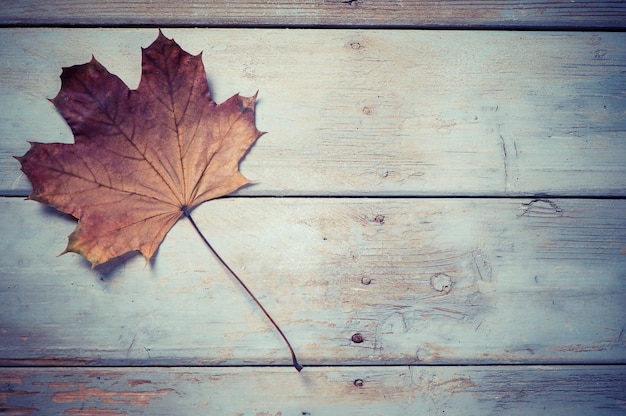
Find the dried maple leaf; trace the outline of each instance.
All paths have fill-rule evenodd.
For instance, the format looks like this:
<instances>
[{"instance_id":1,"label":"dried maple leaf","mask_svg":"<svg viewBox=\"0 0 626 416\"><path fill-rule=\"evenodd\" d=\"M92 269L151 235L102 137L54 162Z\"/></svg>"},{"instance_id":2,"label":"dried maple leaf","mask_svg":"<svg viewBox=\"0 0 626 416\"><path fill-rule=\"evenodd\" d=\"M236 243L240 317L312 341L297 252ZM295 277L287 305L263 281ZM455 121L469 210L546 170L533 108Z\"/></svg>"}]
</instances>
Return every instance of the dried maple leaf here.
<instances>
[{"instance_id":1,"label":"dried maple leaf","mask_svg":"<svg viewBox=\"0 0 626 416\"><path fill-rule=\"evenodd\" d=\"M138 89L131 90L116 76L110 73L94 58L88 63L63 69L61 90L52 101L69 125L75 137L75 144L53 144L32 143L29 151L18 159L33 188L29 198L49 205L78 219L79 223L71 235L65 252L75 252L84 256L95 266L130 251L139 250L148 261L152 257L169 230L185 212L208 200L231 193L249 182L238 170L238 162L262 133L255 127L254 116L255 97L247 98L237 95L218 105L211 99L201 55L193 56L184 51L172 40L160 33L156 41L142 52L142 75Z\"/></svg>"},{"instance_id":2,"label":"dried maple leaf","mask_svg":"<svg viewBox=\"0 0 626 416\"><path fill-rule=\"evenodd\" d=\"M49 205L78 219L78 225L71 234L65 251L82 254L95 266L131 251L139 250L147 260L151 259L167 233L181 216L187 216L208 247L254 300L278 331L288 346L296 369L301 370L292 347L281 330L265 309L232 269L224 262L202 234L190 214L190 210L203 202L231 193L249 182L238 170L239 161L262 133L255 126L254 108L256 96L248 98L236 95L219 105L211 99L201 54L193 57L160 32L156 41L142 52L142 79L136 90L131 90L116 76L110 73L94 58L88 63L63 69L61 90L52 101L71 128L75 138L75 144L32 143L29 151L18 159L33 188L29 198Z\"/></svg>"}]
</instances>

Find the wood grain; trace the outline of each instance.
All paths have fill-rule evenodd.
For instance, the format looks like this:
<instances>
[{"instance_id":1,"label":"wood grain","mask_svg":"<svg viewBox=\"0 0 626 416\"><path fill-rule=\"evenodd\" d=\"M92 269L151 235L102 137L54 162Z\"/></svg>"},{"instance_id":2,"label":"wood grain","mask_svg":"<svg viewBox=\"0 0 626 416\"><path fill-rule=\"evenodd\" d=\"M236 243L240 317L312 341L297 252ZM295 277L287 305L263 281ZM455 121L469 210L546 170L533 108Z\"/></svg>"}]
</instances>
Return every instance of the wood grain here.
<instances>
[{"instance_id":1,"label":"wood grain","mask_svg":"<svg viewBox=\"0 0 626 416\"><path fill-rule=\"evenodd\" d=\"M138 414L307 415L528 415L612 415L626 412L626 372L626 187L626 33L593 31L512 31L508 29L620 29L626 27L626 3L619 1L562 2L312 0L259 2L193 1L6 0L0 7L0 195L25 197L31 189L12 156L24 154L30 141L72 141L69 130L47 99L57 95L60 69L96 58L134 88L140 76L140 49L154 41L157 29L135 29L131 26L222 26L230 29L164 29L192 54L202 52L213 96L219 103L238 91L248 96L260 90L257 123L266 133L242 163L242 172L258 182L232 197L203 204L192 214L217 249L248 284L286 332L306 368L298 375L280 338L252 302L208 252L187 221L181 220L169 234L151 263L131 254L94 270L78 255L58 257L76 221L38 204L11 197L0 198L0 414L109 415ZM383 30L379 28L500 29L508 30Z\"/></svg>"},{"instance_id":2,"label":"wood grain","mask_svg":"<svg viewBox=\"0 0 626 416\"><path fill-rule=\"evenodd\" d=\"M107 26L116 25L189 26L277 26L281 27L336 26L380 27L531 28L624 28L626 20L626 6L620 0L606 1L578 1L574 2L525 0L512 2L489 0L485 1L387 0L309 0L305 1L283 0L264 2L245 0L235 2L224 0L184 1L150 0L113 1L83 0L4 0L0 9L0 25L81 25Z\"/></svg>"},{"instance_id":3,"label":"wood grain","mask_svg":"<svg viewBox=\"0 0 626 416\"><path fill-rule=\"evenodd\" d=\"M219 252L242 277L279 322L305 365L380 364L625 363L626 341L623 334L626 299L626 230L623 219L625 200L406 199L230 198L208 202L194 211L194 217ZM77 254L58 257L75 223L32 201L3 198L0 209L6 219L0 225L1 244L0 331L0 361L6 364L209 365L249 365L290 364L283 342L247 296L213 258L187 221L179 221L168 235L152 263L135 256L93 270ZM362 344L350 341L355 332L363 335Z\"/></svg>"},{"instance_id":4,"label":"wood grain","mask_svg":"<svg viewBox=\"0 0 626 416\"><path fill-rule=\"evenodd\" d=\"M626 382L626 366L559 366L471 367L380 367L308 368L299 374L292 370L272 368L202 368L30 369L0 369L0 413L18 415L57 414L82 415L158 414L255 415L260 416L273 415L386 415L523 415L533 414L554 415L619 415L625 411L626 394L623 387Z\"/></svg>"},{"instance_id":5,"label":"wood grain","mask_svg":"<svg viewBox=\"0 0 626 416\"><path fill-rule=\"evenodd\" d=\"M358 196L427 195L514 196L519 195L626 196L626 100L623 89L626 84L626 33L566 33L510 32L309 30L213 30L165 30L191 53L203 53L212 91L218 103L239 92L248 96L260 90L256 125L266 133L242 162L242 172L258 183L241 191L241 195L354 195ZM5 79L0 89L0 134L3 138L0 162L0 190L3 195L26 195L31 187L11 155L22 155L28 148L28 141L73 141L69 129L47 99L58 93L60 68L89 61L93 52L104 65L135 89L140 76L140 47L149 45L156 37L156 30L0 29L0 69Z\"/></svg>"}]
</instances>

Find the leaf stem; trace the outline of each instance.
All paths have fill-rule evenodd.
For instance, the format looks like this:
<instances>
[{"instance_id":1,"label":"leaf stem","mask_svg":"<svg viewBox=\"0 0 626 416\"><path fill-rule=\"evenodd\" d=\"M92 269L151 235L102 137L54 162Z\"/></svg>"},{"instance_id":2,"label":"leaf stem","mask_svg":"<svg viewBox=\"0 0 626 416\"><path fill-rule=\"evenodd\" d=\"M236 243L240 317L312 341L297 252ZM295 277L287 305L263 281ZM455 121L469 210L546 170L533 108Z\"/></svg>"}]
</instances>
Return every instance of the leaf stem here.
<instances>
[{"instance_id":1,"label":"leaf stem","mask_svg":"<svg viewBox=\"0 0 626 416\"><path fill-rule=\"evenodd\" d=\"M303 369L303 366L298 363L294 350L283 332L274 320L256 297L246 285L216 251L209 242L199 228L193 219L187 207L185 206L181 208L181 210L185 216L189 219L194 228L210 250L219 261L230 273L245 290L277 330L285 342L290 352L292 359L294 368L299 372Z\"/></svg>"}]
</instances>

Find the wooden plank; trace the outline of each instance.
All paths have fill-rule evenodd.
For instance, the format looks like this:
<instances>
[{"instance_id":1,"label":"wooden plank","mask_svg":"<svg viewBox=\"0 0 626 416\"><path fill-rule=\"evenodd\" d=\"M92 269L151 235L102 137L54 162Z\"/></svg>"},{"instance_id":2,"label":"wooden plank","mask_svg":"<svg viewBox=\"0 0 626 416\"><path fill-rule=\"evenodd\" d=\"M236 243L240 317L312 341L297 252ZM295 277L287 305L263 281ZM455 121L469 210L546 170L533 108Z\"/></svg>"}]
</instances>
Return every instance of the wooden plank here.
<instances>
[{"instance_id":1,"label":"wooden plank","mask_svg":"<svg viewBox=\"0 0 626 416\"><path fill-rule=\"evenodd\" d=\"M406 199L230 198L208 202L194 211L194 217L218 251L265 304L291 340L304 365L377 364L576 363L625 363L626 247L625 200ZM33 365L46 364L164 365L192 364L233 365L290 364L289 356L280 338L243 291L215 261L187 221L178 222L162 244L154 261L146 265L144 259L134 256L92 270L84 259L72 253L58 258L75 223L34 202L5 197L1 200L0 256L0 363ZM354 333L363 335L363 343L351 342Z\"/></svg>"},{"instance_id":2,"label":"wooden plank","mask_svg":"<svg viewBox=\"0 0 626 416\"><path fill-rule=\"evenodd\" d=\"M626 196L626 91L626 33L581 33L426 31L172 29L164 31L192 53L203 52L212 91L218 103L237 92L250 95L260 89L257 122L260 129L269 132L257 143L242 164L242 172L259 183L239 192L243 195L433 195L508 196L536 194ZM156 29L6 29L0 29L0 72L4 75L0 90L0 153L0 194L27 195L30 185L11 156L25 153L29 141L72 141L71 132L46 98L55 96L59 88L60 67L87 62L92 54L134 89L140 76L140 46L147 46L156 38Z\"/></svg>"},{"instance_id":3,"label":"wooden plank","mask_svg":"<svg viewBox=\"0 0 626 416\"><path fill-rule=\"evenodd\" d=\"M84 25L107 26L115 25L206 26L277 26L285 27L300 26L417 27L435 27L562 28L624 28L626 20L626 6L620 0L567 2L557 1L461 1L405 0L401 2L386 0L310 0L306 1L282 0L269 2L216 0L172 2L164 0L101 1L95 0L80 1L76 0L4 0L0 12L0 25Z\"/></svg>"},{"instance_id":4,"label":"wooden plank","mask_svg":"<svg viewBox=\"0 0 626 416\"><path fill-rule=\"evenodd\" d=\"M76 415L169 414L269 415L406 415L410 414L447 415L605 415L623 414L626 409L626 366L552 366L546 367L498 366L494 367L372 367L308 368L299 374L288 369L266 368L174 368L0 369L0 413L16 415L58 414Z\"/></svg>"}]
</instances>

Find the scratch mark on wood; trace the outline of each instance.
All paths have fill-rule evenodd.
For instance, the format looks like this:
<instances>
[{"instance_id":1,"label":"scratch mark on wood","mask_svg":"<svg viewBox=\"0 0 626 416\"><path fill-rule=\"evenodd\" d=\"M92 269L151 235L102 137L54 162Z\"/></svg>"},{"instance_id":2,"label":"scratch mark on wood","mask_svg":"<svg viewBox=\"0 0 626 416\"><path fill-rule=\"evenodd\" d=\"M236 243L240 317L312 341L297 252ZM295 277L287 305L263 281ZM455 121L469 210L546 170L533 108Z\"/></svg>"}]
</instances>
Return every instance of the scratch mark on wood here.
<instances>
[{"instance_id":1,"label":"scratch mark on wood","mask_svg":"<svg viewBox=\"0 0 626 416\"><path fill-rule=\"evenodd\" d=\"M465 315L464 313L459 311L447 308L441 307L433 307L434 310L437 310L448 313L461 315Z\"/></svg>"},{"instance_id":2,"label":"scratch mark on wood","mask_svg":"<svg viewBox=\"0 0 626 416\"><path fill-rule=\"evenodd\" d=\"M127 416L129 413L111 409L96 408L90 407L92 408L75 408L67 409L64 413L69 415L88 416Z\"/></svg>"},{"instance_id":3,"label":"scratch mark on wood","mask_svg":"<svg viewBox=\"0 0 626 416\"><path fill-rule=\"evenodd\" d=\"M394 335L405 333L409 330L409 326L407 322L406 318L404 314L400 312L395 312L388 317L379 325L377 333L385 334Z\"/></svg>"},{"instance_id":4,"label":"scratch mark on wood","mask_svg":"<svg viewBox=\"0 0 626 416\"><path fill-rule=\"evenodd\" d=\"M506 193L508 186L508 158L506 144L503 136L500 133L499 137L501 141L501 145L503 154L503 158L504 178L504 190Z\"/></svg>"},{"instance_id":5,"label":"scratch mark on wood","mask_svg":"<svg viewBox=\"0 0 626 416\"><path fill-rule=\"evenodd\" d=\"M484 321L485 320L481 320L479 324L475 327L475 332L478 331L478 330L481 326Z\"/></svg>"},{"instance_id":6,"label":"scratch mark on wood","mask_svg":"<svg viewBox=\"0 0 626 416\"><path fill-rule=\"evenodd\" d=\"M489 263L481 253L476 251L472 253L472 257L475 269L478 276L481 281L485 281L489 282L493 280L493 276L491 267Z\"/></svg>"},{"instance_id":7,"label":"scratch mark on wood","mask_svg":"<svg viewBox=\"0 0 626 416\"><path fill-rule=\"evenodd\" d=\"M130 356L130 352L134 344L136 339L136 335L134 335L132 340L128 348L127 349L126 353L126 357L128 357Z\"/></svg>"},{"instance_id":8,"label":"scratch mark on wood","mask_svg":"<svg viewBox=\"0 0 626 416\"><path fill-rule=\"evenodd\" d=\"M439 382L430 383L435 389L441 389L448 393L455 393L472 388L476 388L480 386L469 377L462 376L450 379Z\"/></svg>"},{"instance_id":9,"label":"scratch mark on wood","mask_svg":"<svg viewBox=\"0 0 626 416\"><path fill-rule=\"evenodd\" d=\"M520 207L522 213L517 215L517 218L520 218L524 216L529 217L551 218L563 216L563 212L562 208L552 201L548 199L534 199L528 203L522 203Z\"/></svg>"}]
</instances>

